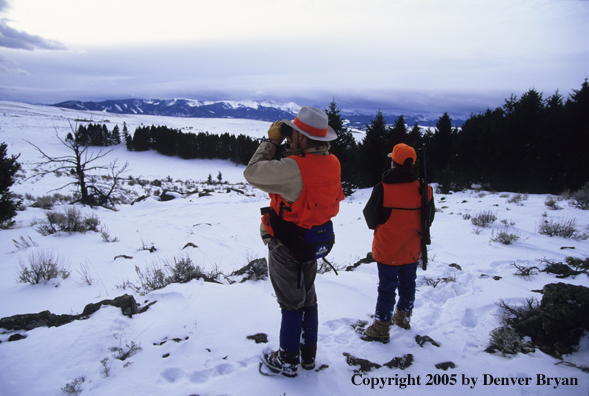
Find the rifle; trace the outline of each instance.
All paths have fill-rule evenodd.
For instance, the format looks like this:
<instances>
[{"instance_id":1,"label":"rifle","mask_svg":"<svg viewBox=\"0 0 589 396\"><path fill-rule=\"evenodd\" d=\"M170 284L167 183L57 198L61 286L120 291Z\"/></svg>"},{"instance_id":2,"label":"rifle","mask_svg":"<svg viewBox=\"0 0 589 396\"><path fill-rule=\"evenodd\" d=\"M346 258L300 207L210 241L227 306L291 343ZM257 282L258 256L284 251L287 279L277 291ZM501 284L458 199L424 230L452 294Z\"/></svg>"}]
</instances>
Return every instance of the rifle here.
<instances>
[{"instance_id":1,"label":"rifle","mask_svg":"<svg viewBox=\"0 0 589 396\"><path fill-rule=\"evenodd\" d=\"M427 180L426 163L426 145L424 142L420 151L421 155L420 162L420 181L422 185L421 191L422 193L422 205L421 209L422 229L422 238L420 243L422 259L422 267L424 271L427 270L428 258L427 245L431 245L430 228L429 230L430 208L428 203L429 199L429 189Z\"/></svg>"}]
</instances>

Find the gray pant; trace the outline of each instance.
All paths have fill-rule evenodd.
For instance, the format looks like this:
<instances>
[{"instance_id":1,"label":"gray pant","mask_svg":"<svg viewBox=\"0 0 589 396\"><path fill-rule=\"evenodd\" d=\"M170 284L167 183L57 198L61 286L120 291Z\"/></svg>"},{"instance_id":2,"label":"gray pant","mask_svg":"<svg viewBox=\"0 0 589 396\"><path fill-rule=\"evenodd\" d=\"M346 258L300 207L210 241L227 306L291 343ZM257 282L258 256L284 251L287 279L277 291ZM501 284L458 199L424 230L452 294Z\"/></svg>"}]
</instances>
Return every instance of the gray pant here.
<instances>
[{"instance_id":1,"label":"gray pant","mask_svg":"<svg viewBox=\"0 0 589 396\"><path fill-rule=\"evenodd\" d=\"M311 307L317 305L317 299L314 282L316 277L317 269L317 264L316 260L300 263L292 257L290 250L275 238L273 238L268 242L269 254L269 275L280 307L287 310L296 311L307 307ZM300 288L298 288L299 272L301 277L301 281Z\"/></svg>"}]
</instances>

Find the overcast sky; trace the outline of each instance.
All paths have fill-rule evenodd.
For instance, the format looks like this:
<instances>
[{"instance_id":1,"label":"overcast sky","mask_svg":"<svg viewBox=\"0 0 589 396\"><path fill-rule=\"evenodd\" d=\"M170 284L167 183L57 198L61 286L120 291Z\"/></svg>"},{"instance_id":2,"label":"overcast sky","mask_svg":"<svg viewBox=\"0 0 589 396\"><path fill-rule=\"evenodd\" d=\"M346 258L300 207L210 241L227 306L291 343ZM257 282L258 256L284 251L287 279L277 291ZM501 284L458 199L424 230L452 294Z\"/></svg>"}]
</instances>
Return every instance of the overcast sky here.
<instances>
[{"instance_id":1,"label":"overcast sky","mask_svg":"<svg viewBox=\"0 0 589 396\"><path fill-rule=\"evenodd\" d=\"M411 113L417 111L468 114L499 106L512 94L519 95L533 88L550 97L558 89L566 97L589 76L589 1L573 0L194 0L0 0L0 99L48 104L68 100L95 100L137 98L152 99L189 98L203 100L273 100L325 107L334 97L341 108L360 107L368 109Z\"/></svg>"}]
</instances>

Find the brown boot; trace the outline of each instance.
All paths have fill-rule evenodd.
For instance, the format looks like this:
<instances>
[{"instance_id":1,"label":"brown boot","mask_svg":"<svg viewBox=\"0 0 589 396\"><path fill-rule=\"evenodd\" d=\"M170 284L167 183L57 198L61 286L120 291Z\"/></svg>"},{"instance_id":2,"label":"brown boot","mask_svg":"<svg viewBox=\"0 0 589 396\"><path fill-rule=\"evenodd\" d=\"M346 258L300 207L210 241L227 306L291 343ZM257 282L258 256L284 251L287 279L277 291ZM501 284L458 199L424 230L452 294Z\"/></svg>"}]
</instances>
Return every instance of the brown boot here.
<instances>
[{"instance_id":1,"label":"brown boot","mask_svg":"<svg viewBox=\"0 0 589 396\"><path fill-rule=\"evenodd\" d=\"M373 324L368 327L365 331L361 339L367 341L374 341L381 342L385 344L390 342L390 336L389 332L391 321L385 322L375 320Z\"/></svg>"},{"instance_id":2,"label":"brown boot","mask_svg":"<svg viewBox=\"0 0 589 396\"><path fill-rule=\"evenodd\" d=\"M397 309L392 319L393 323L398 326L404 329L408 330L411 328L410 324L410 320L412 313L412 311L407 312L403 312L398 310Z\"/></svg>"}]
</instances>

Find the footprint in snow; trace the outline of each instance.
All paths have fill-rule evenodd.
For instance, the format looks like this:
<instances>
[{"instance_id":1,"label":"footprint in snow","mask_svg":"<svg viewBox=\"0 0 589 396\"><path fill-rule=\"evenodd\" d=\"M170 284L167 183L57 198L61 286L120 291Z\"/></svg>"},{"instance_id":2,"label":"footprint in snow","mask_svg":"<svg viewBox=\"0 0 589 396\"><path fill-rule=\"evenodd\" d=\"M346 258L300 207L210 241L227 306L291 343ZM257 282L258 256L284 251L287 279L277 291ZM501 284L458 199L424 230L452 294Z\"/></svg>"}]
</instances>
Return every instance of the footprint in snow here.
<instances>
[{"instance_id":1,"label":"footprint in snow","mask_svg":"<svg viewBox=\"0 0 589 396\"><path fill-rule=\"evenodd\" d=\"M166 381L170 383L174 383L178 381L180 379L185 376L185 374L183 370L178 368L169 368L165 370L160 374L162 378Z\"/></svg>"},{"instance_id":2,"label":"footprint in snow","mask_svg":"<svg viewBox=\"0 0 589 396\"><path fill-rule=\"evenodd\" d=\"M324 322L324 325L332 331L336 331L342 329L349 329L352 323L356 322L357 320L350 318L339 318L341 319L332 320Z\"/></svg>"},{"instance_id":3,"label":"footprint in snow","mask_svg":"<svg viewBox=\"0 0 589 396\"><path fill-rule=\"evenodd\" d=\"M238 370L243 369L247 367L252 364L258 364L259 360L259 355L251 358L233 363L225 362L213 367L195 371L189 375L189 380L194 383L204 383L208 381L217 377L227 375L232 373Z\"/></svg>"},{"instance_id":4,"label":"footprint in snow","mask_svg":"<svg viewBox=\"0 0 589 396\"><path fill-rule=\"evenodd\" d=\"M477 326L478 324L478 319L475 314L473 309L469 308L467 308L465 312L465 314L461 322L462 326L473 328Z\"/></svg>"}]
</instances>

